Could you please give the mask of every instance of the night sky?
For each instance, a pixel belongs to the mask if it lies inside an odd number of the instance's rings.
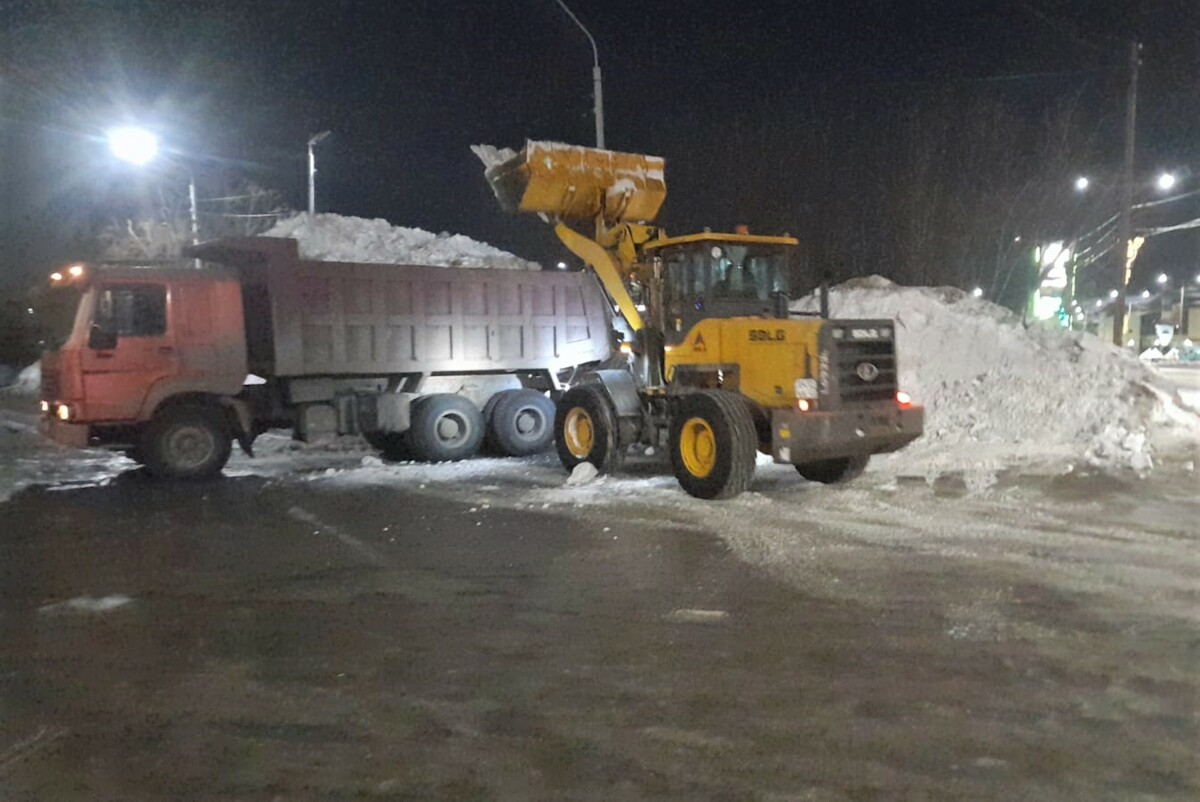
[[[560,251],[548,229],[535,220],[501,215],[467,146],[478,141],[516,147],[527,137],[592,144],[590,48],[553,0],[396,0],[392,2],[100,0],[0,2],[0,117],[3,121],[0,175],[0,280],[11,285],[82,248],[89,227],[122,207],[136,184],[168,179],[114,164],[99,136],[113,123],[136,122],[155,127],[169,146],[195,167],[202,196],[208,171],[233,168],[280,192],[298,209],[305,204],[305,140],[319,129],[335,132],[319,149],[319,209],[470,235],[534,258],[553,260]],[[1193,2],[841,2],[569,0],[600,43],[610,147],[666,156],[670,192],[662,220],[671,231],[749,223],[755,230],[806,232],[805,216],[836,199],[840,183],[806,187],[796,179],[812,160],[838,160],[838,146],[872,136],[884,144],[890,133],[872,124],[870,97],[903,98],[941,91],[1000,92],[1032,118],[1053,100],[1070,94],[1086,106],[1097,144],[1087,169],[1112,170],[1119,163],[1123,64],[1131,36],[1145,42],[1138,171],[1199,166],[1200,4]],[[817,124],[834,133],[826,153],[794,145]],[[871,175],[856,175],[844,191],[871,195]]]

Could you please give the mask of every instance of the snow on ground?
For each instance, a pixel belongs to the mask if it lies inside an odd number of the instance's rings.
[[[41,387],[41,375],[40,362],[36,362],[21,370],[18,374],[15,382],[0,389],[0,393],[21,396],[37,395]]]
[[[278,223],[261,236],[297,239],[301,257],[306,259],[339,262],[374,263],[538,270],[540,265],[461,234],[435,233],[416,228],[394,226],[384,219],[369,219],[333,214],[317,214],[312,216],[302,213]]]
[[[1183,406],[1174,386],[1136,358],[1092,336],[1039,326],[1026,327],[1008,310],[953,288],[900,287],[878,276],[849,282],[831,290],[830,313],[833,318],[894,318],[902,384],[926,410],[926,435],[899,453],[876,461],[877,467],[934,475],[948,471],[970,471],[986,482],[995,470],[1016,465],[1071,465],[1079,461],[1146,472],[1152,467],[1154,445],[1200,439],[1200,416]],[[813,310],[817,302],[810,297],[793,304],[796,309]]]

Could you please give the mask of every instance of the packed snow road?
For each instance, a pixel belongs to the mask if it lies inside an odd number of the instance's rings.
[[[652,456],[632,459],[626,476],[570,487],[552,457],[436,465],[386,465],[350,441],[317,450],[268,435],[262,460],[236,459],[222,481],[178,487],[154,483],[118,457],[50,452],[29,438],[22,413],[6,412],[1,474],[31,484],[0,505],[0,798],[9,799],[675,799],[1194,799],[1200,796],[1200,537],[1195,475],[1183,460],[1162,460],[1154,473],[1008,473],[922,477],[872,471],[852,487],[830,488],[802,483],[791,469],[763,465],[753,492],[731,502],[701,503],[684,495]]]

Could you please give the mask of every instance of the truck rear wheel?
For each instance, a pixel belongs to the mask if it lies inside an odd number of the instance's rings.
[[[681,398],[674,412],[670,428],[670,450],[674,474],[685,491],[692,496],[703,499],[723,499],[737,495],[749,488],[753,478],[758,440],[752,415],[746,403],[740,396],[726,391],[715,390],[691,393]]]
[[[411,427],[406,433],[406,439],[415,459],[433,462],[462,460],[476,454],[484,435],[484,424],[481,411],[471,400],[456,394],[446,393],[426,396],[418,399],[412,404]]]
[[[799,464],[795,466],[799,474],[808,481],[826,484],[839,484],[849,482],[861,475],[865,470],[869,461],[869,455],[851,457],[837,458]]]
[[[616,417],[603,390],[597,385],[581,385],[570,389],[562,396],[557,406],[554,427],[557,453],[562,464],[570,471],[583,462],[589,462],[601,473],[612,473],[619,470],[625,452],[619,441]]]
[[[175,479],[200,479],[218,475],[229,459],[232,448],[232,436],[223,410],[204,406],[174,406],[158,412],[145,430],[137,452],[149,472],[157,477]]]
[[[502,391],[493,396],[487,420],[487,439],[493,451],[510,456],[525,456],[541,452],[548,447],[554,435],[555,403],[545,395],[533,389],[513,389]]]

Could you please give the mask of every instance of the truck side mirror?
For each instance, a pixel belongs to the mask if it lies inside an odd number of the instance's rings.
[[[89,332],[88,347],[94,350],[111,350],[116,348],[118,343],[118,334],[115,328],[105,327],[98,323],[93,323]]]

